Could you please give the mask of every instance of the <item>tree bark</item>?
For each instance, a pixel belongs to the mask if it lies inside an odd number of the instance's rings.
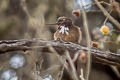
[[[88,49],[89,48],[80,45],[78,44],[70,43],[66,42],[54,41],[55,40],[49,41],[38,39],[34,39],[30,40],[24,39],[20,39],[22,40],[1,40],[0,43],[0,54],[5,54],[7,52],[20,50],[24,51],[29,50],[33,50],[37,49],[43,52],[43,53],[46,52],[50,52],[49,47],[50,46],[51,46],[57,51],[59,55],[63,55],[65,50],[68,50],[71,55],[72,55],[76,54],[74,53],[80,50],[86,51],[86,54],[89,54],[87,53]],[[110,65],[120,66],[120,54],[113,53],[111,52],[103,51],[99,49],[93,48],[90,49],[92,57],[92,62],[96,62],[101,64]]]

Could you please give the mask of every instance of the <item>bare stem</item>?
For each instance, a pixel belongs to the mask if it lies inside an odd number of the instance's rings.
[[[105,9],[98,1],[99,0],[94,0],[96,4],[100,9],[106,17],[108,17],[109,20],[115,25],[116,25],[117,28],[120,29],[120,23],[111,16]]]
[[[105,25],[108,19],[108,17],[106,17],[104,22],[103,25]],[[109,14],[113,11],[111,10]]]
[[[91,45],[90,46],[91,39],[89,33],[88,25],[86,12],[85,11],[83,5],[80,5],[80,6],[82,9],[82,13],[83,23],[86,34],[87,45],[88,49],[88,53],[87,58],[88,56],[87,66],[87,70],[85,78],[86,76],[86,78],[84,79],[89,80],[89,76],[91,67],[91,51],[90,53]],[[82,1],[81,2],[82,4]]]
[[[87,67],[86,80],[89,80],[89,77],[91,65],[91,55],[90,51],[91,45],[90,46],[91,39],[89,33],[87,19],[86,14],[84,10],[82,10],[82,14],[83,20],[84,24],[83,22],[86,34],[87,45],[88,49],[88,58]]]
[[[72,69],[75,80],[79,80],[77,74],[77,70],[76,72],[75,66],[72,60],[68,51],[65,52],[67,53],[65,53],[67,57],[68,61],[69,62]]]

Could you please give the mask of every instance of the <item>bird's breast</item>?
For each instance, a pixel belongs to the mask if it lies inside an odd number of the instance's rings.
[[[77,27],[72,27],[72,28],[67,29],[67,31],[65,32],[65,29],[63,29],[62,28],[56,31],[54,35],[54,40],[56,40],[58,38],[62,39],[63,41],[66,41],[66,42],[73,42],[73,43],[78,43],[80,37],[80,32],[79,29]],[[66,33],[67,32],[67,33]]]
[[[60,26],[59,32],[60,34],[64,34],[69,35],[69,28],[64,26]]]

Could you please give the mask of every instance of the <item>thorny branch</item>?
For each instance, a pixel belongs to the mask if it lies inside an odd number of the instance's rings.
[[[22,39],[24,40],[1,40],[0,43],[0,54],[4,54],[9,51],[14,51],[21,50],[25,51],[28,50],[32,50],[37,49],[43,52],[49,52],[50,50],[49,51],[49,47],[48,45],[52,46],[58,53],[59,55],[63,55],[65,53],[62,51],[68,50],[70,53],[70,55],[74,55],[75,53],[76,52],[80,50],[86,51],[86,54],[89,54],[87,53],[88,49],[87,47],[83,47],[83,46],[77,44],[71,43],[62,42],[62,43],[58,41],[48,41],[37,39],[28,40]],[[116,54],[111,52],[107,52],[97,49],[91,48],[93,49],[90,49],[92,57],[92,61],[95,62],[97,62],[101,64],[110,65],[120,66],[120,54]]]

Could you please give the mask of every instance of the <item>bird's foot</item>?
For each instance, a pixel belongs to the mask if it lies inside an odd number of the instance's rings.
[[[63,43],[64,42],[61,38],[57,38],[57,39],[53,41]]]

